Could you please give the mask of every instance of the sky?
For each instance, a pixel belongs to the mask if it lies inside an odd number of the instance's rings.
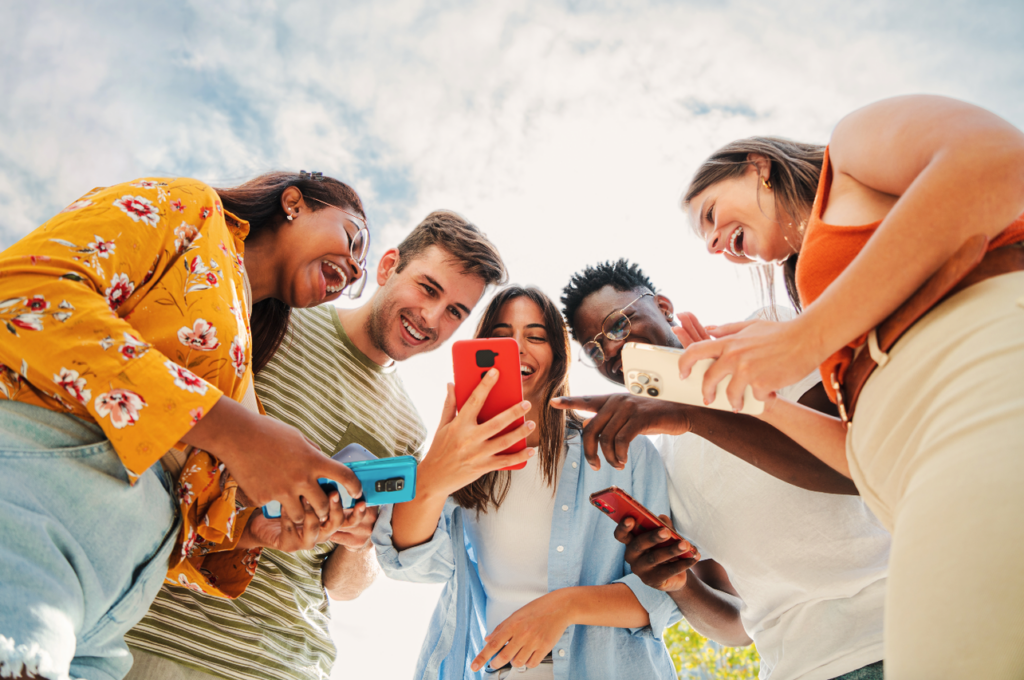
[[[749,272],[708,256],[679,208],[679,198],[698,162],[723,143],[755,134],[774,134],[823,144],[842,115],[886,96],[925,92],[955,97],[986,107],[1024,129],[1024,4],[1018,0],[837,2],[818,0],[704,2],[639,0],[627,2],[451,1],[87,3],[6,1],[0,7],[0,246],[7,247],[90,189],[145,176],[190,176],[227,187],[270,169],[317,170],[351,184],[364,199],[373,235],[372,263],[434,208],[453,208],[481,227],[500,248],[515,282],[536,284],[556,299],[572,272],[599,261],[624,257],[641,264],[661,292],[708,324],[744,319],[760,302]],[[382,578],[362,599],[334,606],[336,636],[342,656],[334,677],[409,677],[438,587],[388,582]],[[434,429],[451,369],[448,347],[410,361],[400,369],[425,421]],[[572,375],[573,393],[610,391],[611,385],[576,363]],[[455,338],[471,336],[475,313]]]

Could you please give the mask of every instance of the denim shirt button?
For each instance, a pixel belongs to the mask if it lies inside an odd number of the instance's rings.
[[[564,547],[560,545],[555,549],[559,552],[563,552],[564,551]]]
[[[568,511],[569,507],[568,505],[563,504],[561,509],[564,511]]]
[[[572,468],[577,468],[577,464],[574,460],[574,462],[572,462]]]
[[[563,657],[567,654],[566,653],[565,649],[559,649],[558,652],[559,657]]]

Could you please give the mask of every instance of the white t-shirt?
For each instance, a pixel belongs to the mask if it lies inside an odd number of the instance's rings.
[[[703,558],[713,559],[724,567],[744,603],[740,616],[761,657],[761,680],[827,680],[882,659],[883,609],[890,536],[860,498],[807,491],[783,482],[693,434],[660,438],[659,447],[669,475],[669,493],[674,524],[679,532],[697,546]],[[816,374],[779,393],[795,400],[818,381]]]
[[[540,465],[540,456],[533,456],[522,470],[511,472],[511,485],[498,511],[492,508],[486,513],[465,512],[467,533],[476,552],[480,578],[486,595],[486,625],[488,634],[522,606],[548,593],[548,557],[555,498],[555,486],[547,483]]]

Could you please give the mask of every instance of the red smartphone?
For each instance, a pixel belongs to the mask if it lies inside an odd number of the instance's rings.
[[[655,546],[659,548],[675,543],[686,540],[676,532],[672,526],[664,523],[644,506],[618,487],[613,486],[606,489],[595,492],[590,496],[590,502],[616,522],[620,523],[625,517],[632,517],[635,521],[631,534],[637,535],[664,528],[670,532],[670,538]],[[675,559],[688,559],[693,556],[693,552],[687,552]]]
[[[460,411],[488,370],[495,367],[499,372],[499,379],[490,392],[478,416],[478,423],[483,423],[523,401],[521,369],[519,359],[519,346],[514,338],[479,338],[454,342],[452,347],[456,404]],[[525,437],[500,453],[509,454],[523,450],[527,446]],[[525,417],[520,417],[501,432],[500,436],[515,429],[525,422]],[[500,469],[507,470],[518,470],[526,466],[525,462]]]

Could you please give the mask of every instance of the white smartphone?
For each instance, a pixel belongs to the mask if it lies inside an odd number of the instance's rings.
[[[689,405],[704,406],[702,388],[705,373],[712,363],[712,359],[697,361],[686,381],[679,379],[678,360],[685,350],[641,343],[629,342],[624,345],[621,351],[625,384],[630,393]],[[744,405],[740,413],[759,416],[764,410],[764,403],[753,396],[752,388],[747,386],[744,393]],[[729,411],[733,410],[726,396],[726,391],[732,375],[726,377],[717,386],[716,399],[707,407]]]

